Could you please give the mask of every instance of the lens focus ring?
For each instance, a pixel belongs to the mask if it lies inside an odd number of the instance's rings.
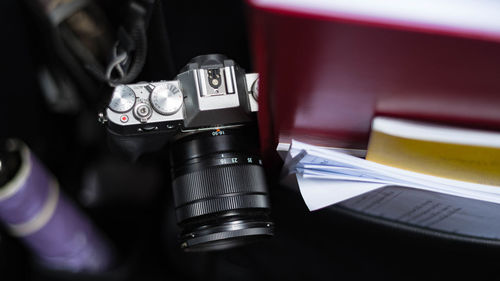
[[[218,166],[186,174],[175,179],[173,185],[176,207],[187,203],[193,201],[225,194],[235,193],[258,192],[267,193],[264,171],[262,167],[258,165],[245,164],[241,165],[234,165]]]
[[[190,218],[225,211],[246,208],[270,208],[270,204],[267,195],[257,194],[250,194],[246,195],[239,195],[205,200],[186,205],[177,209],[177,219],[180,221]]]
[[[218,166],[185,174],[176,178],[173,183],[175,205],[177,209],[177,215],[179,220],[183,220],[189,218],[221,211],[243,208],[270,208],[267,196],[267,191],[264,172],[262,167],[258,165],[246,164],[240,164],[238,165],[230,165]]]

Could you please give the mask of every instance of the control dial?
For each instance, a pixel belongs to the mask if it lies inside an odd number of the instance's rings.
[[[111,100],[108,106],[112,110],[119,113],[127,112],[128,111],[134,106],[136,97],[134,91],[130,88],[124,85],[120,85],[115,88]]]
[[[139,100],[139,101],[134,109],[134,116],[142,123],[146,123],[149,118],[150,118],[152,114],[152,110],[149,104],[145,101]]]
[[[252,85],[251,90],[252,94],[256,101],[257,99],[258,101],[259,89],[259,79],[256,79]]]
[[[154,109],[159,113],[165,115],[170,115],[175,113],[181,108],[183,101],[183,97],[181,92],[175,85],[171,84],[164,84],[158,86],[154,88],[150,98],[151,103]]]

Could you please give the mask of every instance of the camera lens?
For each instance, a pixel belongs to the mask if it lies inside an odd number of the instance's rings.
[[[269,216],[270,205],[264,170],[258,154],[256,128],[246,126],[238,128],[226,129],[218,129],[182,135],[172,144],[171,155],[174,201],[178,223],[182,230],[180,237],[181,247],[188,251],[201,251],[225,249],[272,236],[274,225]]]

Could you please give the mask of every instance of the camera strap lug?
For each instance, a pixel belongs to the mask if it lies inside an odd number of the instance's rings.
[[[106,116],[103,112],[99,112],[98,115],[98,122],[104,125],[105,124],[109,121],[108,120]]]

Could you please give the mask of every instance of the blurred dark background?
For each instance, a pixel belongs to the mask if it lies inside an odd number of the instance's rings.
[[[482,279],[498,279],[496,256],[498,249],[406,233],[346,216],[331,208],[312,213],[308,211],[297,191],[279,186],[276,175],[270,175],[273,210],[272,215],[277,225],[275,237],[271,240],[227,251],[211,253],[184,253],[179,249],[176,236],[178,232],[173,212],[169,175],[165,152],[146,155],[135,163],[128,162],[111,153],[105,140],[104,129],[97,121],[97,114],[109,96],[109,87],[90,77],[86,77],[91,83],[79,81],[72,84],[74,96],[65,96],[66,103],[59,103],[50,98],[40,87],[44,69],[49,65],[71,81],[79,72],[66,66],[57,55],[50,32],[33,8],[33,0],[2,0],[0,4],[0,18],[2,66],[2,93],[0,101],[0,131],[2,137],[16,137],[24,140],[59,180],[65,191],[93,220],[118,249],[120,264],[114,271],[98,276],[90,276],[48,271],[36,265],[27,249],[3,229],[0,235],[0,280],[331,280],[335,279],[394,280],[435,280],[456,277]],[[233,59],[248,71],[252,71],[246,22],[248,11],[244,1],[161,1],[161,10],[155,10],[148,31],[148,56],[145,66],[137,81],[172,79],[180,68],[194,56],[210,53],[222,53]],[[110,30],[115,30],[123,21],[125,1],[98,1],[107,18]],[[99,189],[102,193],[96,197],[94,189]]]

